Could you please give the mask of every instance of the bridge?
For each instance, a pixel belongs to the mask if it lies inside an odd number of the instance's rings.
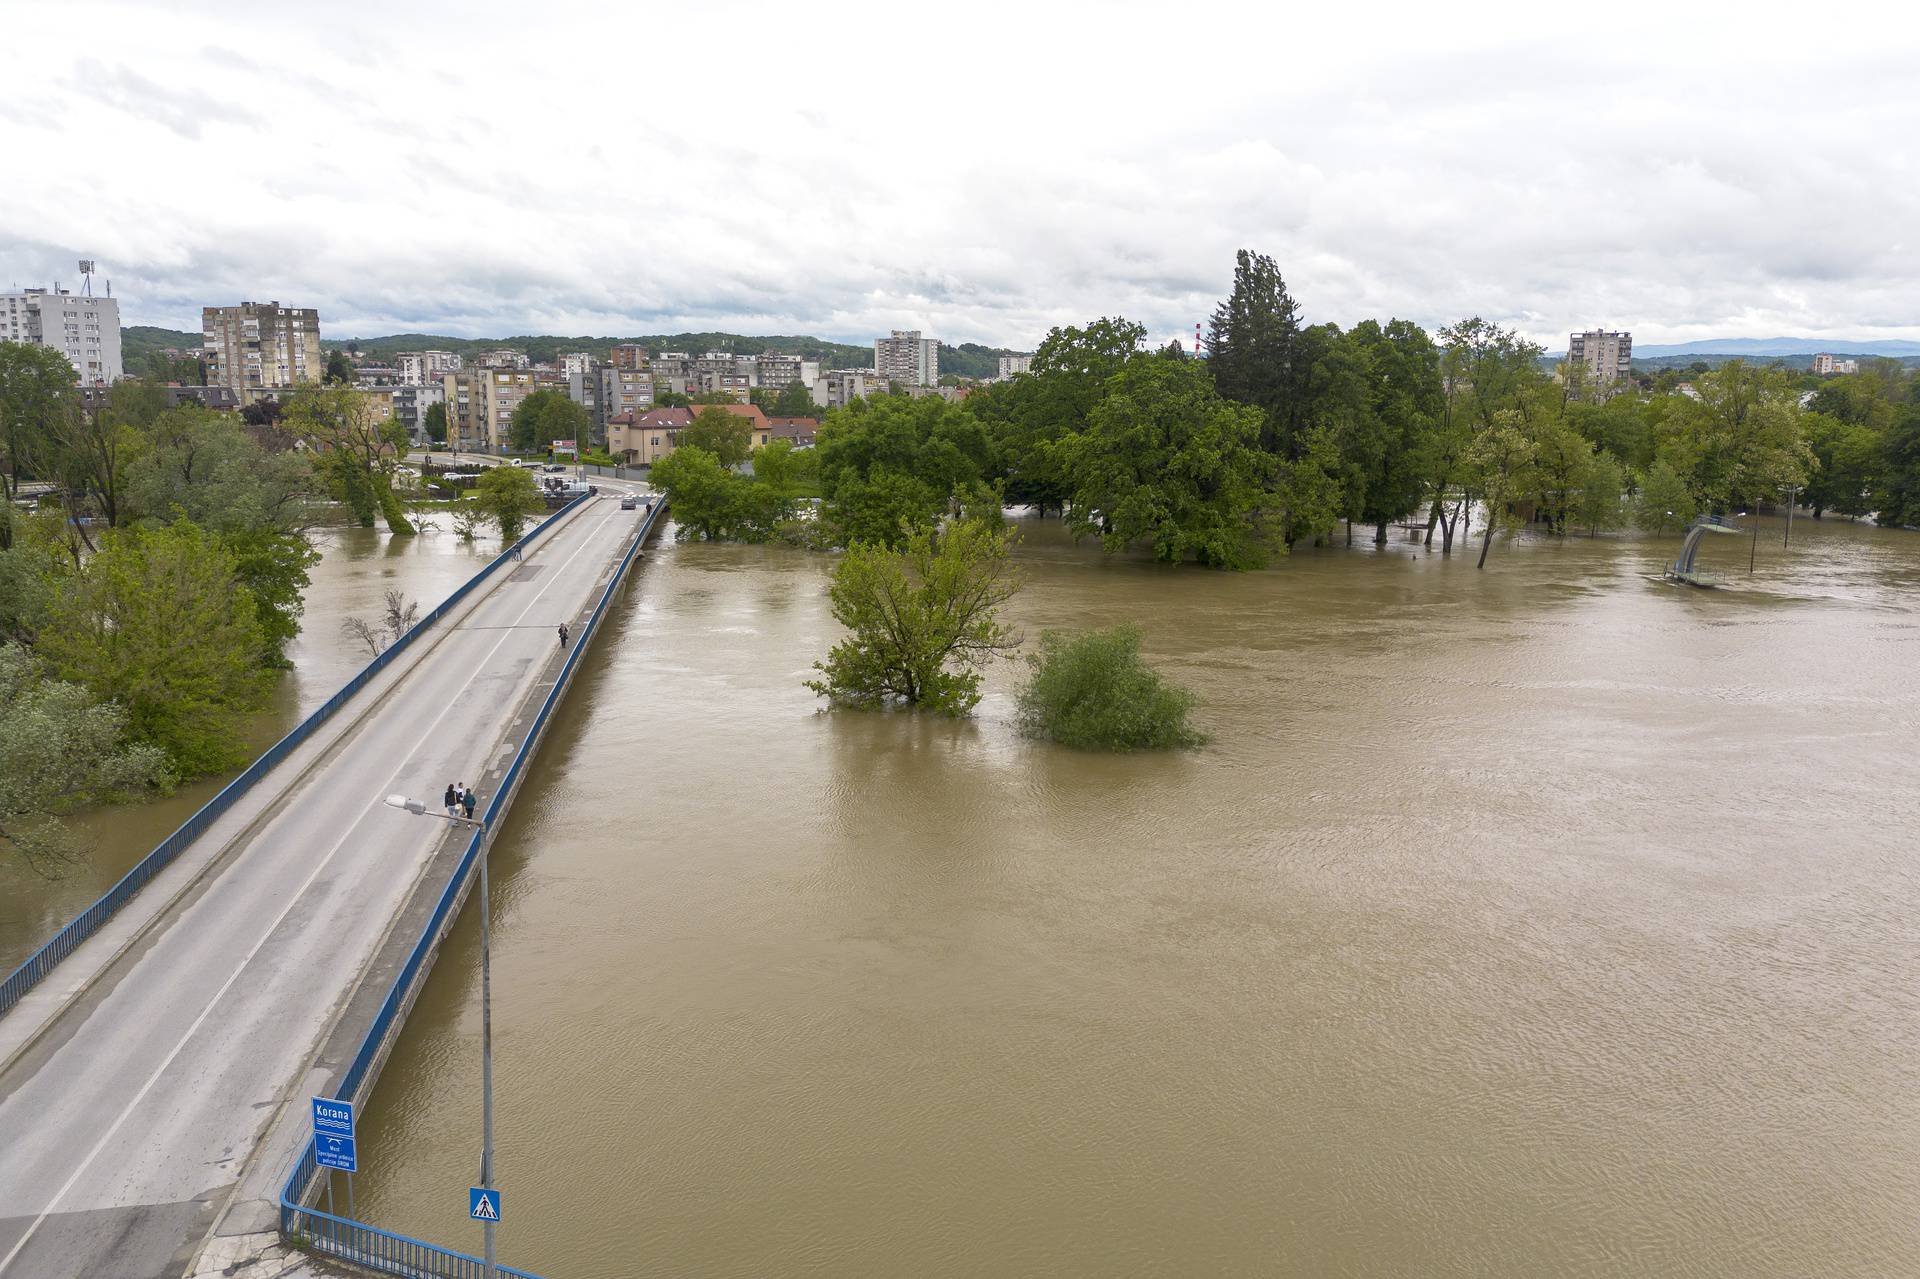
[[[0,1030],[0,1279],[166,1279],[225,1270],[205,1258],[245,1255],[234,1239],[268,1240],[281,1221],[280,1191],[307,1152],[309,1095],[334,1095],[357,1045],[364,1050],[401,960],[437,900],[445,914],[471,833],[383,805],[396,792],[437,803],[448,782],[467,781],[486,805],[506,780],[504,800],[573,664],[558,638],[561,623],[583,644],[659,511],[629,510],[603,492],[555,514],[436,613],[318,724],[298,730],[279,757],[200,830],[183,829],[179,853],[62,959],[9,983]]]

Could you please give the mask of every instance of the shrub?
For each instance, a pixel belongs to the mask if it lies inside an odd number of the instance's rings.
[[[1129,625],[1073,635],[1051,631],[1042,634],[1039,654],[1027,657],[1033,673],[1018,695],[1020,725],[1027,734],[1079,749],[1118,751],[1188,747],[1203,743],[1206,737],[1187,723],[1197,699],[1190,691],[1166,682],[1140,659],[1138,629]]]

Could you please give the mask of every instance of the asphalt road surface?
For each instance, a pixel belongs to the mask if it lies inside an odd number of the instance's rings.
[[[0,1279],[174,1279],[191,1258],[271,1120],[299,1085],[325,1034],[446,831],[445,822],[384,807],[383,798],[398,791],[425,800],[435,813],[446,784],[478,779],[527,688],[556,649],[558,623],[577,619],[604,570],[644,516],[603,495],[546,536],[433,648],[311,776],[272,774],[262,782],[287,796],[250,839],[113,965],[0,1080],[0,1212]]]

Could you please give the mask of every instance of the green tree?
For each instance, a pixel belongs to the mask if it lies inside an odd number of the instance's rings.
[[[500,465],[493,467],[482,474],[475,485],[476,501],[481,511],[498,525],[504,544],[519,541],[528,518],[546,510],[546,502],[530,473],[521,467]]]
[[[1657,429],[1660,438],[1658,453],[1682,475],[1699,504],[1708,510],[1775,501],[1784,485],[1804,485],[1815,459],[1805,443],[1797,394],[1784,370],[1754,368],[1737,359],[1695,379],[1698,399],[1673,395]]]
[[[235,558],[215,538],[188,521],[155,529],[114,531],[55,601],[37,645],[57,677],[82,682],[95,696],[125,706],[131,739],[162,748],[185,776],[216,772],[236,764],[247,754],[238,732],[242,715],[263,706],[269,685],[263,669],[264,641],[254,597],[242,582]]]
[[[957,498],[975,501],[994,468],[992,442],[983,424],[965,407],[934,398],[879,397],[830,412],[821,427],[816,450],[826,527],[845,539],[898,543],[905,527],[931,525]]]
[[[1129,625],[1071,635],[1049,630],[1042,635],[1039,654],[1027,657],[1032,676],[1017,693],[1020,726],[1031,736],[1083,750],[1129,751],[1194,746],[1206,739],[1188,723],[1196,699],[1190,691],[1167,682],[1140,658],[1140,630]]]
[[[519,453],[544,452],[555,439],[569,439],[581,443],[588,439],[592,424],[586,409],[559,390],[544,388],[529,393],[514,410],[509,427],[509,443]]]
[[[791,495],[797,488],[801,463],[790,440],[776,439],[753,451],[751,458],[755,481],[784,496]]]
[[[1886,431],[1879,465],[1880,483],[1874,495],[1875,517],[1882,524],[1899,527],[1920,526],[1920,404],[1909,403],[1900,407]]]
[[[798,380],[781,387],[770,415],[780,417],[813,417],[817,409],[810,388]]]
[[[1694,518],[1697,506],[1685,480],[1665,459],[1657,459],[1642,480],[1635,506],[1635,522],[1640,528],[1657,536],[1672,528],[1682,528]]]
[[[1127,362],[1142,353],[1146,328],[1123,318],[1102,318],[1080,327],[1053,328],[1035,351],[1029,374],[982,388],[966,401],[966,408],[988,433],[993,472],[1003,480],[1005,499],[1009,504],[1034,507],[1044,516],[1049,509],[1064,511],[1073,490],[1066,476],[1063,442],[1084,428],[1088,413],[1105,396],[1107,381]]]
[[[1856,425],[1824,413],[1814,412],[1803,415],[1804,433],[1815,463],[1801,499],[1819,519],[1828,508],[1849,516],[1860,516],[1872,509],[1872,494],[1882,486],[1881,465],[1884,455],[1883,433],[1865,425]]]
[[[849,545],[859,542],[888,546],[900,545],[913,531],[935,527],[946,500],[930,486],[913,476],[883,468],[864,473],[850,472],[841,478],[822,514],[832,544]]]
[[[838,707],[873,709],[896,704],[955,716],[969,713],[980,699],[981,670],[993,659],[1018,646],[1014,632],[998,621],[998,611],[1018,589],[1018,577],[1009,560],[1007,529],[970,521],[956,521],[941,529],[917,528],[898,550],[862,541],[851,546],[837,567],[829,591],[834,618],[850,632],[816,668],[822,676],[806,685]]]
[[[286,648],[299,632],[310,568],[321,559],[304,535],[316,515],[317,483],[310,454],[296,450],[269,451],[232,416],[185,404],[161,414],[151,427],[138,463],[129,468],[124,505],[129,522],[145,526],[166,525],[185,518],[216,536],[233,558],[242,583],[253,593],[263,638],[263,659],[269,666],[287,667]]]
[[[1426,491],[1430,441],[1441,416],[1443,395],[1438,349],[1422,328],[1410,322],[1394,319],[1383,328],[1371,319],[1356,325],[1347,338],[1367,376],[1365,409],[1350,418],[1350,443],[1343,446],[1343,459],[1358,479],[1359,493],[1353,508],[1357,518],[1375,527],[1375,544],[1385,544],[1388,525],[1418,508]]]
[[[1622,495],[1625,482],[1625,471],[1611,453],[1602,450],[1592,454],[1587,464],[1580,488],[1576,511],[1579,522],[1588,528],[1590,536],[1597,536],[1598,532],[1618,527],[1622,519]]]
[[[1066,472],[1074,488],[1067,516],[1076,535],[1098,534],[1109,551],[1146,541],[1158,559],[1177,562],[1191,556],[1209,567],[1244,568],[1261,565],[1280,538],[1260,523],[1262,509],[1273,506],[1271,459],[1257,448],[1262,418],[1257,408],[1229,403],[1218,395],[1200,362],[1147,357],[1128,362],[1108,383],[1108,395],[1092,409],[1087,426],[1068,446]]]
[[[75,374],[72,366],[60,352],[50,347],[0,341],[0,500],[0,552],[12,545],[12,519],[19,481],[41,476],[50,462],[52,426],[65,414],[75,411]]]
[[[43,679],[31,654],[20,645],[0,642],[0,848],[38,873],[50,875],[82,853],[82,846],[58,816],[76,806],[125,798],[145,791],[169,789],[173,780],[164,752],[152,745],[122,745],[127,715],[118,705],[98,703],[78,684]]]
[[[1497,410],[1492,425],[1476,437],[1467,457],[1468,473],[1485,506],[1481,549],[1477,567],[1483,569],[1495,528],[1505,528],[1511,531],[1518,527],[1514,504],[1523,500],[1534,488],[1535,445],[1525,432],[1518,410]]]
[[[1228,400],[1259,408],[1265,416],[1262,443],[1269,451],[1291,455],[1293,436],[1302,424],[1300,381],[1305,370],[1298,365],[1299,310],[1272,258],[1243,249],[1237,252],[1233,285],[1229,297],[1217,306],[1209,321],[1206,368],[1212,373],[1218,394]]]
[[[692,422],[678,433],[677,447],[693,447],[704,451],[715,458],[724,468],[731,469],[747,461],[752,448],[752,433],[746,419],[719,407],[706,407],[696,414]]]
[[[391,418],[391,404],[347,386],[325,386],[296,390],[285,409],[281,424],[311,449],[326,456],[316,471],[328,481],[337,497],[348,505],[362,527],[373,527],[376,509],[396,536],[416,533],[393,487],[394,474],[408,444],[406,428]]]
[[[323,382],[328,385],[348,386],[355,381],[356,373],[353,363],[345,352],[336,349],[328,352]]]
[[[424,433],[434,444],[445,444],[448,435],[446,406],[442,401],[429,405],[422,416],[422,425]]]

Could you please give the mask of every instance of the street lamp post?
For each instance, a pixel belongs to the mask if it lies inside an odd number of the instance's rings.
[[[488,870],[490,845],[489,832],[484,821],[432,813],[423,802],[397,794],[386,797],[385,804],[417,815],[433,816],[457,825],[476,827],[480,830],[479,871],[481,957],[480,962],[482,1007],[482,1095],[483,1143],[480,1171],[480,1187],[487,1190],[493,1189],[493,1110],[491,1056],[490,982],[490,892]],[[495,1241],[495,1220],[483,1220],[483,1251],[485,1279],[496,1279]]]

